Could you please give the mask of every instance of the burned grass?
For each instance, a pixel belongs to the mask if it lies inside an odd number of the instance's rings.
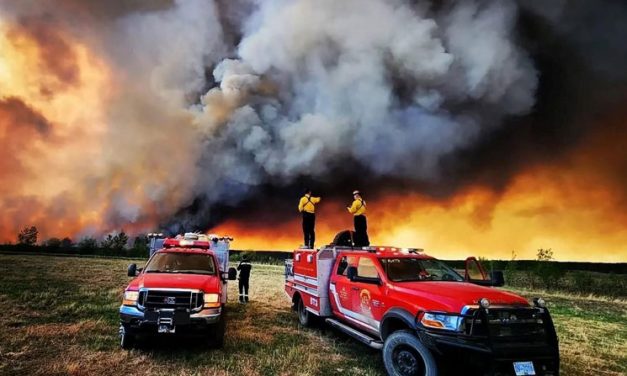
[[[229,285],[231,301],[227,307],[228,323],[225,347],[220,350],[208,349],[201,340],[161,339],[149,342],[130,352],[121,350],[118,345],[118,310],[122,292],[129,280],[125,275],[128,260],[93,259],[41,256],[14,256],[0,255],[0,304],[5,312],[0,317],[0,374],[71,375],[125,374],[224,375],[384,375],[379,353],[333,331],[322,328],[310,330],[299,327],[283,290],[282,266],[254,265],[251,283],[251,301],[247,306],[236,303],[236,284]],[[626,373],[627,307],[625,301],[543,294],[551,304],[561,342],[563,375],[620,375]],[[533,292],[523,291],[525,296],[533,296]]]

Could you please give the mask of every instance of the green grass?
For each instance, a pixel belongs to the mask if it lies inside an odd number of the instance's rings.
[[[0,255],[0,305],[4,311],[0,318],[0,374],[66,375],[133,374],[219,375],[384,375],[379,353],[331,330],[319,329],[304,329],[299,326],[283,290],[282,266],[254,265],[251,283],[251,303],[244,305],[235,303],[235,283],[228,287],[232,302],[228,304],[227,339],[223,350],[212,350],[197,341],[159,341],[129,352],[121,350],[118,345],[118,311],[122,292],[129,280],[125,275],[128,260],[73,258],[69,257]],[[563,375],[621,375],[627,372],[626,356],[627,352],[627,305],[626,301],[528,291],[518,291],[528,297],[540,294],[550,302],[561,343]]]

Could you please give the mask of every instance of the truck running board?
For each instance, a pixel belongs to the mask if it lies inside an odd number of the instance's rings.
[[[370,336],[355,329],[336,320],[328,317],[325,321],[332,326],[337,329],[352,337],[370,347],[379,350],[383,348],[383,342],[375,339]]]

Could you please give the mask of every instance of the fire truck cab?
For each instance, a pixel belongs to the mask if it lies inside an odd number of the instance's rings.
[[[389,375],[437,375],[442,372],[473,375],[559,375],[558,341],[549,311],[540,297],[531,304],[521,296],[495,288],[504,284],[502,272],[487,273],[475,258],[468,258],[463,275],[420,250],[382,246],[357,248],[341,240],[351,238],[340,232],[333,243],[318,250],[298,249],[293,252],[293,259],[285,261],[285,290],[298,314],[299,322],[306,327],[321,319],[334,328],[373,348],[382,350],[384,365]]]
[[[212,344],[221,347],[224,340],[225,329],[224,308],[227,301],[227,281],[236,279],[236,270],[232,268],[228,269],[230,242],[233,238],[195,233],[188,233],[172,238],[163,239],[162,248],[152,253],[144,268],[138,269],[136,263],[128,266],[128,277],[134,277],[125,290],[122,304],[120,308],[120,347],[127,349],[133,347],[139,337],[161,334],[165,335],[198,334],[206,336]]]

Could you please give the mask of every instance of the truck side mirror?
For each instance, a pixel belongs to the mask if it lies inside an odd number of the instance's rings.
[[[354,266],[349,266],[347,270],[347,276],[349,280],[354,281],[354,280],[357,275],[357,268]]]
[[[134,263],[133,263],[128,266],[127,273],[129,277],[135,277],[137,274],[137,265]]]
[[[505,284],[503,272],[501,271],[493,271],[491,272],[490,273],[490,277],[491,285],[497,287],[501,287]]]
[[[228,280],[236,280],[237,276],[237,271],[234,267],[230,267],[228,271]]]

